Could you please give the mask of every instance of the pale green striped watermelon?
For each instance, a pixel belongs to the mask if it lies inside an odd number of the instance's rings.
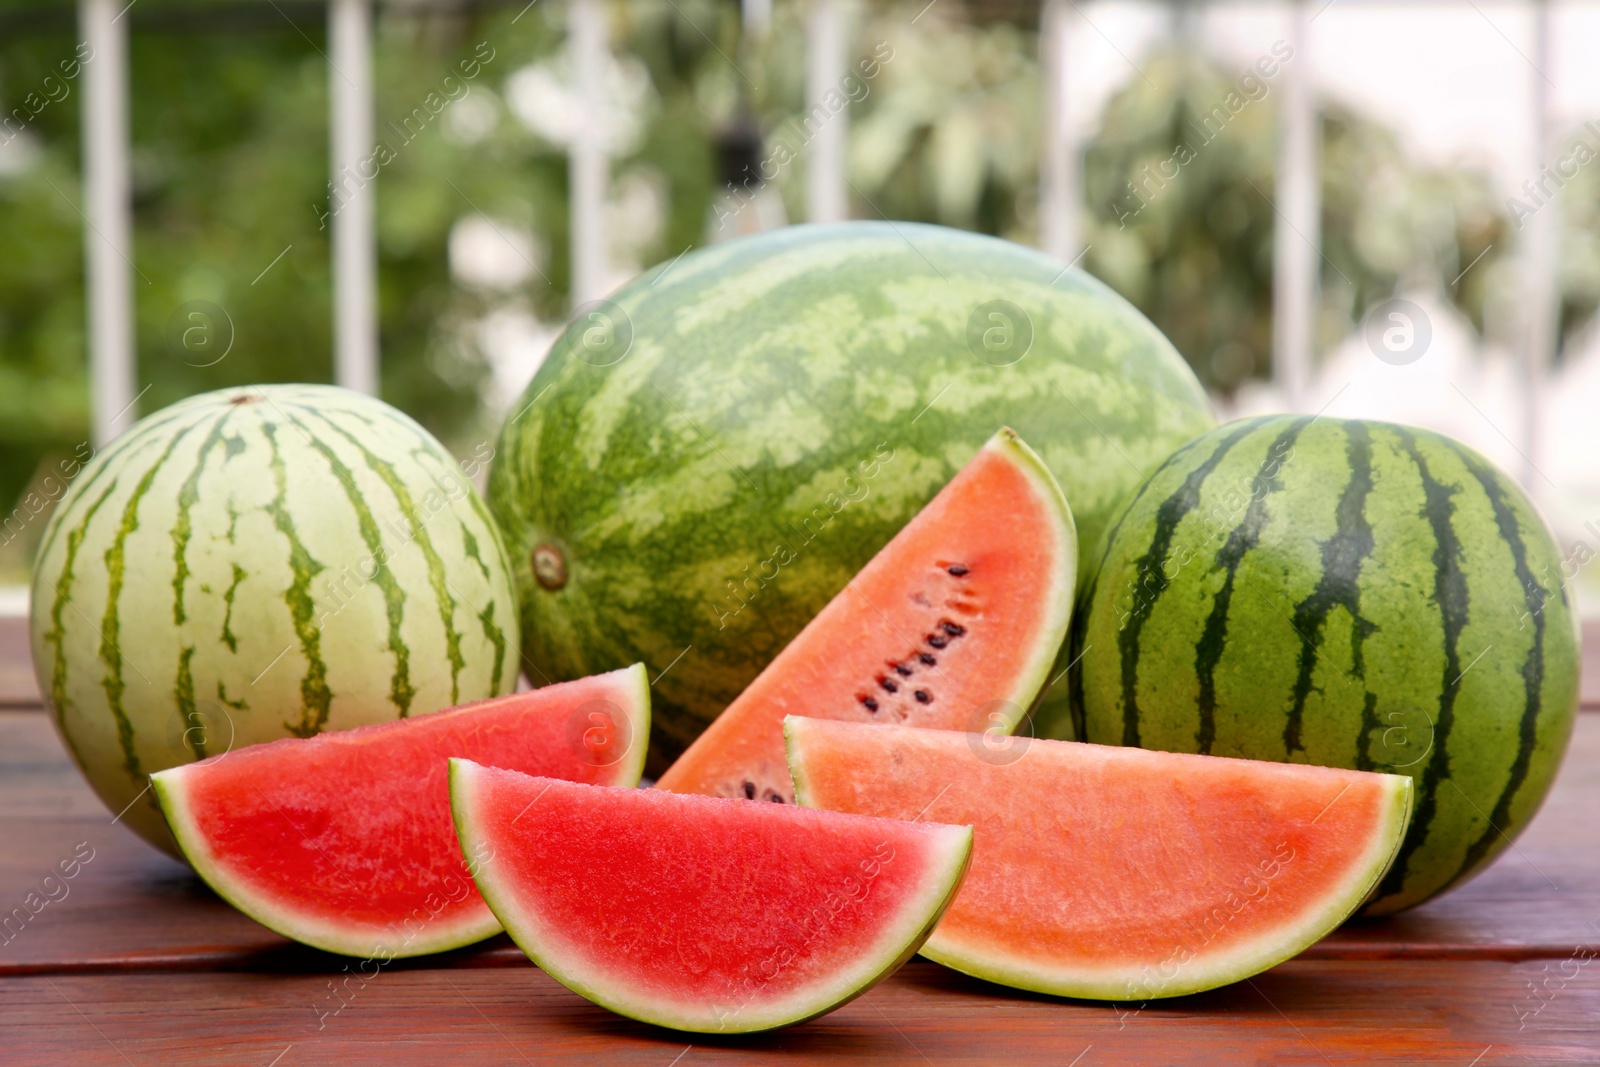
[[[184,401],[145,418],[86,466],[51,518],[35,562],[31,630],[35,669],[64,741],[104,803],[149,842],[175,850],[147,781],[152,772],[255,743],[399,718],[508,692],[517,677],[519,631],[511,578],[498,534],[481,500],[441,444],[407,416],[372,398],[326,385],[269,385],[217,391]]]
[[[1375,422],[1275,415],[1221,426],[1178,451],[1155,473],[1118,520],[1075,616],[1073,642],[1083,656],[1070,685],[1086,741],[1408,774],[1416,786],[1416,811],[1403,845],[1367,911],[1382,914],[1422,902],[1481,869],[1527,825],[1549,789],[1576,719],[1579,656],[1575,610],[1562,583],[1562,557],[1556,542],[1520,488],[1477,453],[1438,433]]]
[[[701,250],[651,271],[575,319],[512,410],[491,469],[489,497],[517,574],[529,675],[536,683],[574,678],[643,660],[656,681],[650,773],[659,773],[1004,424],[1033,445],[1067,493],[1085,551],[1093,547],[1113,510],[1173,448],[1214,424],[1202,390],[1176,351],[1135,309],[1096,281],[1036,251],[993,238],[919,224],[804,226]],[[1066,683],[1044,695],[1064,713]]]

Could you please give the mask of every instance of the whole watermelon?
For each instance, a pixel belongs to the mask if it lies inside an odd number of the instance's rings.
[[[1167,459],[1118,518],[1077,607],[1072,644],[1083,655],[1069,682],[1082,735],[1087,741],[1409,774],[1417,803],[1408,835],[1367,911],[1379,915],[1420,903],[1481,869],[1529,822],[1551,784],[1573,727],[1578,699],[1579,651],[1575,612],[1564,587],[1559,546],[1519,487],[1474,451],[1438,433],[1370,421],[1275,416],[1230,423],[1199,437]]]
[[[45,530],[34,568],[30,630],[35,669],[61,735],[84,774],[109,809],[154,845],[175,850],[147,782],[149,773],[249,744],[418,714],[509,691],[516,679],[519,632],[509,568],[487,510],[448,452],[418,424],[376,399],[325,385],[268,385],[218,391],[191,398],[144,418],[84,466]]]
[[[856,224],[796,227],[691,253],[644,274],[603,303],[581,308],[507,419],[491,471],[489,497],[517,573],[529,676],[539,684],[645,661],[654,681],[651,771],[659,773],[1003,424],[1011,426],[1040,453],[1067,491],[1083,545],[1092,546],[1113,509],[1172,448],[1214,424],[1203,391],[1176,351],[1144,317],[1103,285],[1034,250],[987,237],[919,224]],[[1066,713],[1065,681],[1048,691],[1046,713]]]

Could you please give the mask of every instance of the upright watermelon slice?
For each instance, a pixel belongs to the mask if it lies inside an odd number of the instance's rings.
[[[791,718],[785,725],[799,801],[832,810],[899,818],[919,816],[974,825],[973,870],[922,954],[957,970],[1018,988],[1082,998],[1139,1001],[1203,991],[1251,976],[1297,954],[1344,922],[1378,885],[1403,839],[1411,811],[1412,782],[1405,776],[1010,737],[999,750],[948,732]]]
[[[661,789],[775,801],[793,800],[783,741],[783,718],[792,714],[958,730],[1013,729],[1045,687],[1070,618],[1077,559],[1076,527],[1059,485],[1031,449],[1009,429],[1002,429],[829,603],[659,779]]]
[[[460,759],[451,761],[451,797],[462,851],[479,859],[473,872],[484,897],[512,937],[539,967],[580,995],[630,1018],[679,1030],[732,1033],[772,1029],[824,1014],[867,990],[916,953],[954,896],[968,865],[971,828],[868,818],[739,800],[676,795],[654,790],[600,788],[491,769]]]
[[[465,865],[451,822],[447,757],[466,756],[504,767],[589,783],[634,786],[642,771],[649,720],[649,689],[642,664],[623,670],[398,721],[253,746],[157,773],[150,778],[177,842],[202,878],[243,913],[284,936],[327,951],[383,960],[443,951],[489,937],[501,929],[471,883],[472,855]]]

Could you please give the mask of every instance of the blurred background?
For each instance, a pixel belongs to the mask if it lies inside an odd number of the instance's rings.
[[[1038,246],[1108,282],[1169,334],[1226,417],[1282,409],[1388,418],[1437,428],[1469,442],[1522,480],[1556,529],[1588,613],[1600,612],[1600,474],[1600,326],[1600,63],[1600,4],[1530,0],[1397,4],[1350,0],[1183,4],[1093,0],[214,0],[3,0],[0,24],[0,615],[25,613],[23,582],[46,516],[89,451],[148,413],[195,392],[258,381],[334,381],[375,390],[464,454],[489,437],[576,306],[695,246],[799,221],[884,217],[946,223]]]

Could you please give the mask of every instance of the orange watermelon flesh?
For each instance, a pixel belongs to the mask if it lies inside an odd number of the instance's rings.
[[[1373,890],[1392,860],[1410,818],[1411,784],[1404,776],[1023,738],[1006,738],[792,718],[785,725],[799,802],[836,811],[971,824],[975,833],[972,871],[922,954],[959,971],[1018,988],[1082,998],[1139,1001],[1203,991],[1253,975],[1297,954],[1344,922]]]
[[[636,667],[392,722],[253,746],[154,774],[151,781],[177,841],[201,878],[244,913],[288,938],[332,952],[386,960],[456,948],[500,932],[499,925],[477,892],[455,836],[449,805],[448,757],[467,756],[504,767],[598,784],[635,785],[642,770],[649,724],[649,691],[643,666]]]
[[[452,760],[450,786],[462,851],[481,858],[474,871],[481,892],[514,940],[540,968],[579,994],[611,1010],[644,1022],[688,1031],[735,1033],[776,1028],[823,1014],[868,989],[916,953],[955,893],[970,856],[971,830],[963,827],[875,819],[749,801],[672,794],[656,790],[598,788],[481,767],[469,761]]]
[[[955,730],[1014,729],[1045,685],[1069,621],[1077,564],[1076,530],[1058,483],[1039,459],[1011,430],[1001,430],[935,497],[795,638],[662,776],[657,787],[673,791],[774,801],[794,800],[783,743],[783,718],[794,714]]]

